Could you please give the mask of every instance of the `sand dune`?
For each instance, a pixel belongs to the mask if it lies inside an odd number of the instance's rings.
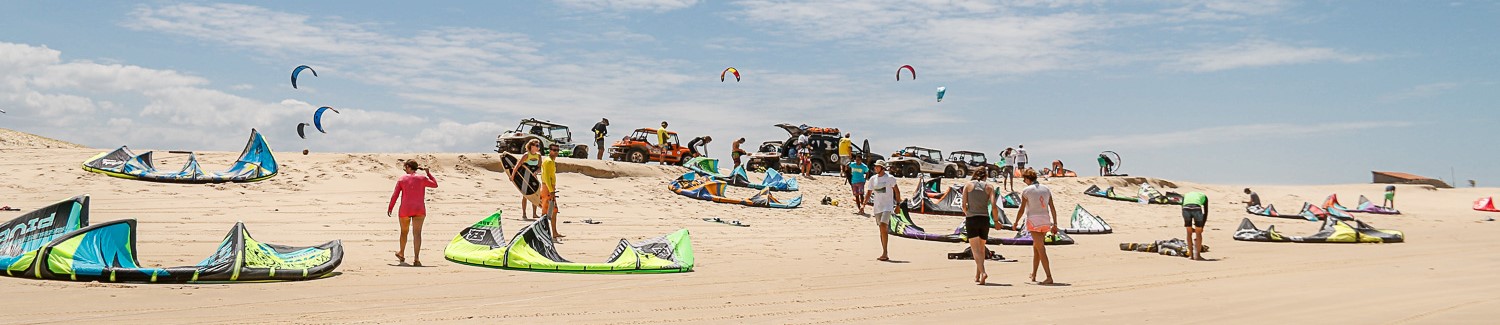
[[[891,238],[892,263],[875,262],[879,249],[875,223],[849,208],[817,205],[824,195],[848,201],[847,187],[833,175],[800,181],[807,204],[795,210],[760,209],[687,199],[666,191],[667,182],[685,168],[562,159],[560,182],[565,257],[578,261],[603,261],[619,238],[636,240],[690,228],[699,263],[693,273],[652,275],[588,275],[521,272],[460,265],[443,260],[441,250],[462,228],[498,209],[505,211],[507,232],[519,229],[517,191],[499,177],[497,154],[279,154],[283,173],[272,180],[246,184],[194,185],[146,183],[84,172],[78,164],[103,151],[0,129],[0,203],[28,210],[81,193],[93,195],[93,220],[139,219],[139,259],[147,266],[191,265],[209,254],[234,221],[245,221],[260,240],[297,246],[341,238],[347,254],[338,276],[307,282],[192,285],[106,284],[0,278],[4,322],[35,324],[98,321],[133,323],[353,323],[469,322],[662,323],[910,323],[914,322],[1147,323],[1335,322],[1340,323],[1485,323],[1497,310],[1495,223],[1467,207],[1476,197],[1500,194],[1495,188],[1438,190],[1428,187],[1400,186],[1397,216],[1360,216],[1376,226],[1406,231],[1408,243],[1363,245],[1246,243],[1229,239],[1243,213],[1241,187],[1141,178],[1080,178],[1048,180],[1063,215],[1080,203],[1115,226],[1111,235],[1076,235],[1077,245],[1050,248],[1059,286],[1026,285],[1030,254],[1026,247],[998,246],[999,252],[1023,263],[989,263],[992,286],[972,285],[973,262],[946,260],[944,253],[962,250],[962,245]],[[1081,195],[1089,185],[1133,187],[1142,181],[1170,191],[1206,191],[1213,201],[1207,240],[1213,249],[1208,262],[1117,250],[1117,244],[1183,236],[1178,208],[1111,201]],[[402,158],[429,163],[441,186],[430,193],[421,268],[392,266],[397,222],[383,214]],[[1349,204],[1359,195],[1378,196],[1383,185],[1351,184],[1318,186],[1255,186],[1266,202],[1290,208],[1337,193]],[[1310,234],[1318,223],[1259,217],[1255,222],[1291,234]],[[237,153],[211,152],[199,154],[204,170],[223,169]],[[957,226],[962,218],[917,215],[915,222],[933,229]],[[704,222],[702,216],[735,219],[754,225],[746,229]],[[733,187],[730,196],[748,196],[752,191]],[[903,191],[915,188],[915,180],[902,180]],[[600,225],[582,225],[582,218],[603,221]],[[23,212],[0,212],[5,220]]]

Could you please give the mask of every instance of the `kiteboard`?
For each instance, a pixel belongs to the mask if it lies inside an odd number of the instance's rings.
[[[510,176],[513,169],[515,173],[510,177],[512,182],[527,200],[535,204],[541,204],[541,184],[533,170],[523,167],[517,168],[521,165],[518,158],[510,155],[501,155],[502,166]]]
[[[726,220],[719,218],[701,218],[705,221],[725,224],[734,226],[743,227],[750,227],[750,225],[742,223],[738,220]]]
[[[11,206],[3,206],[5,207],[0,207],[0,211],[21,211],[20,209],[9,207]]]
[[[964,251],[956,253],[948,253],[947,256],[949,260],[973,260],[973,255],[972,248],[965,248]],[[1018,262],[1014,259],[1007,259],[993,250],[987,250],[988,255],[987,259],[992,261],[1005,262]]]

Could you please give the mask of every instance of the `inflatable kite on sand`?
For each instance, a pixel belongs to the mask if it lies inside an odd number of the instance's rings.
[[[553,242],[548,217],[544,217],[525,227],[510,240],[503,238],[501,213],[497,212],[465,229],[453,239],[443,252],[448,260],[464,264],[517,270],[580,273],[664,273],[691,272],[695,261],[688,229],[682,229],[665,236],[648,239],[634,244],[622,238],[611,255],[603,263],[582,263],[569,261],[561,256]]]
[[[1497,209],[1494,205],[1492,197],[1485,197],[1474,201],[1473,209],[1477,211],[1494,212],[1500,212],[1500,209]]]
[[[905,209],[899,209],[888,225],[891,234],[900,237],[922,240],[946,242],[967,242],[968,238],[964,236],[965,227],[960,225],[950,233],[930,233],[920,226],[915,225]],[[1032,245],[1032,238],[1028,232],[1017,232],[1014,237],[1006,238],[998,231],[991,230],[991,237],[986,240],[988,244],[1013,245]],[[1065,233],[1060,232],[1055,235],[1051,234],[1047,235],[1044,243],[1048,245],[1067,245],[1074,244],[1074,240]],[[1002,213],[1000,220],[1003,229],[1016,229],[1006,217]]]
[[[1094,215],[1086,210],[1080,205],[1075,205],[1075,209],[1071,219],[1070,227],[1060,229],[1062,232],[1070,234],[1107,234],[1112,233],[1112,227],[1100,217]]]
[[[80,281],[176,283],[303,280],[320,278],[331,273],[342,262],[342,246],[338,240],[311,247],[293,247],[260,242],[252,237],[243,223],[235,223],[214,253],[196,265],[160,268],[147,268],[137,261],[136,220],[127,219],[89,225],[89,198],[85,194],[23,215],[0,226],[0,266],[8,276]]]
[[[1233,238],[1242,241],[1279,242],[1318,243],[1396,243],[1404,241],[1404,232],[1392,230],[1377,229],[1359,220],[1349,220],[1356,224],[1351,225],[1347,222],[1336,218],[1324,218],[1322,227],[1317,233],[1307,236],[1284,236],[1271,226],[1264,230],[1257,228],[1248,217],[1243,219]]]
[[[754,207],[764,207],[789,209],[799,207],[803,198],[800,196],[784,201],[775,197],[771,192],[770,188],[761,189],[753,196],[743,199],[735,199],[724,197],[724,190],[729,186],[726,182],[705,178],[696,177],[696,172],[689,172],[680,177],[669,184],[669,189],[680,195],[701,200],[706,200],[721,203],[737,204]]]
[[[227,171],[214,173],[202,171],[194,153],[188,152],[188,160],[179,171],[160,171],[153,164],[152,155],[150,151],[137,155],[124,146],[112,151],[99,154],[83,163],[82,168],[87,171],[98,173],[120,178],[160,182],[193,183],[253,182],[273,178],[278,172],[276,161],[264,139],[256,130],[252,129],[250,138],[240,155]]]

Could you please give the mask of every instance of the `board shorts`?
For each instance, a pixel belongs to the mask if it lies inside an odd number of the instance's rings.
[[[1393,192],[1387,192],[1384,194],[1384,198],[1385,200],[1394,201],[1394,197],[1395,193]]]
[[[1203,228],[1206,223],[1206,214],[1202,206],[1194,204],[1183,205],[1182,214],[1184,222],[1184,227],[1190,227]]]
[[[596,148],[601,148],[599,149],[605,148],[605,140],[603,139],[596,139],[595,144],[596,144]]]
[[[876,212],[874,215],[877,224],[882,225],[889,225],[892,218],[894,214],[894,211],[887,211],[885,212]]]
[[[971,216],[967,216],[964,223],[965,227],[964,234],[968,239],[988,239],[989,232],[991,228],[990,223],[991,219],[989,216],[979,215],[973,215]]]
[[[1007,178],[1011,178],[1014,172],[1014,166],[1000,166],[1000,170],[999,173],[1003,176]]]
[[[852,160],[851,156],[847,155],[840,155],[839,158],[839,162],[838,162],[840,166],[845,166],[846,169],[848,165]]]
[[[1047,233],[1051,231],[1054,227],[1050,220],[1046,220],[1042,222],[1037,222],[1033,220],[1028,219],[1026,223],[1028,232],[1043,233]]]
[[[1024,170],[1026,167],[1027,162],[1018,162],[1017,164],[1017,168]]]
[[[865,182],[861,182],[859,183],[855,183],[851,184],[851,188],[856,198],[863,196],[864,192],[864,188]]]

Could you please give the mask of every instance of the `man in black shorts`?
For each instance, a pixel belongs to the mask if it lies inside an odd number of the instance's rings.
[[[595,124],[592,129],[594,136],[597,152],[596,159],[602,160],[602,156],[605,148],[605,140],[607,136],[609,123],[608,119],[604,118],[602,121]]]
[[[1190,250],[1189,257],[1195,260],[1204,260],[1201,255],[1202,241],[1202,232],[1208,216],[1208,198],[1203,192],[1189,192],[1183,196],[1182,212],[1184,223],[1187,233],[1186,241]]]

